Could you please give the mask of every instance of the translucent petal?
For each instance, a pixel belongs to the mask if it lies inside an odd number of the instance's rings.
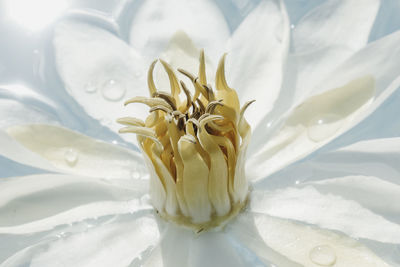
[[[139,259],[157,242],[159,235],[157,225],[152,216],[133,215],[129,218],[115,220],[111,223],[92,228],[82,232],[73,234],[65,237],[42,242],[27,249],[18,252],[3,263],[4,266],[21,266],[25,265],[34,266],[106,266],[114,265],[119,266],[126,266],[135,259]]]
[[[333,194],[349,200],[353,200],[365,207],[375,212],[385,215],[398,216],[400,213],[400,185],[394,184],[378,178],[370,176],[346,176],[327,180],[312,182],[308,183],[320,192],[324,194]]]
[[[353,200],[336,195],[318,191],[311,185],[300,188],[289,187],[285,189],[277,190],[270,192],[260,192],[254,191],[251,204],[251,211],[264,213],[269,215],[312,223],[321,227],[341,231],[353,237],[370,239],[382,242],[395,243],[400,243],[400,225],[393,223],[381,216],[374,213]]]
[[[140,7],[132,22],[130,37],[131,44],[147,58],[147,64],[159,56],[166,49],[167,45],[171,38],[176,32],[181,31],[185,32],[193,41],[197,47],[205,49],[210,58],[217,59],[223,52],[225,43],[229,36],[229,30],[223,16],[217,6],[213,1],[205,0],[198,0],[189,2],[182,0],[174,0],[167,2],[159,0],[157,1],[145,1]]]
[[[398,63],[400,59],[400,50],[397,44],[400,40],[400,32],[397,32],[367,46],[344,63],[326,80],[315,91],[316,95],[307,99],[293,110],[289,112],[287,116],[283,116],[282,121],[286,120],[279,130],[275,131],[269,140],[249,161],[250,170],[253,177],[261,178],[314,151],[354,126],[370,114],[388,97],[400,86],[400,73]],[[260,138],[257,142],[263,142]],[[316,106],[320,105],[321,109]]]
[[[293,31],[293,41],[294,55],[290,59],[295,61],[297,72],[296,93],[295,98],[300,98],[305,95],[320,82],[324,80],[332,70],[354,53],[366,45],[368,38],[376,17],[380,4],[380,0],[369,0],[361,3],[356,0],[331,0],[326,1],[306,15],[295,27]]]
[[[71,173],[88,176],[119,179],[144,178],[147,174],[143,166],[142,160],[138,153],[118,146],[99,141],[70,130],[57,126],[41,124],[32,124],[9,127],[6,133],[1,133],[0,140],[3,144],[0,149],[2,155],[18,162],[36,167],[54,171],[57,170],[66,173]]]
[[[139,105],[132,105],[123,109],[123,101],[128,98],[139,95],[147,95],[146,74],[147,66],[143,65],[140,57],[134,50],[112,33],[100,28],[85,23],[65,21],[56,26],[53,42],[57,69],[67,91],[84,109],[88,114],[116,132],[120,126],[114,121],[118,118],[133,114],[144,117],[147,112]]]
[[[240,239],[250,248],[254,248],[259,257],[263,259],[267,263],[270,261],[278,266],[290,267],[311,266],[335,266],[339,267],[356,266],[390,266],[378,257],[370,250],[357,241],[344,235],[286,220],[281,219],[258,213],[248,213],[240,216],[236,222],[230,226],[230,232],[235,235]],[[258,247],[263,245],[266,249],[258,249]]]
[[[232,35],[228,48],[229,54],[227,58],[227,72],[228,84],[238,92],[241,103],[256,99],[256,103],[246,111],[246,117],[254,128],[266,114],[272,109],[274,102],[278,96],[281,87],[284,64],[286,58],[289,42],[289,23],[285,8],[281,1],[270,0],[272,1],[261,1],[259,5],[250,13]]]
[[[47,230],[59,225],[110,214],[127,213],[133,211],[139,204],[137,199],[145,194],[148,184],[144,181],[138,181],[128,184],[115,184],[110,181],[69,175],[47,174],[37,175],[7,178],[3,178],[0,182],[1,187],[0,208],[0,233],[6,234],[19,233],[29,233]],[[147,208],[144,204],[142,208]]]

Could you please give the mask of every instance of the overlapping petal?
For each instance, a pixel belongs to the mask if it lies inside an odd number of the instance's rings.
[[[155,1],[147,1],[143,2],[133,20],[130,36],[130,42],[146,59],[146,67],[150,62],[159,57],[166,48],[172,36],[177,32],[181,31],[188,35],[191,40],[193,40],[197,47],[204,48],[214,61],[215,65],[218,59],[223,52],[225,43],[229,36],[229,30],[223,15],[216,4],[212,1],[206,0],[197,0],[188,2],[183,0],[174,0],[167,2],[160,0]]]
[[[231,87],[237,90],[241,103],[255,99],[256,103],[246,111],[246,116],[252,127],[256,127],[260,121],[273,107],[274,102],[278,96],[280,91],[283,77],[285,63],[289,45],[289,23],[285,8],[282,1],[274,0],[270,1],[261,1],[239,26],[232,35],[228,48],[229,53],[227,65],[227,74]]]
[[[94,177],[100,177],[112,179],[120,179],[143,178],[146,176],[141,159],[137,152],[114,145],[99,141],[70,130],[57,126],[41,124],[32,124],[9,127],[5,132],[0,132],[0,140],[1,144],[0,153],[5,156],[20,163],[51,171],[76,174]]]
[[[236,222],[230,226],[232,234],[244,242],[249,248],[254,250],[265,263],[273,263],[278,266],[298,267],[301,266],[341,266],[345,267],[350,266],[389,266],[369,249],[355,240],[344,235],[287,220],[281,219],[258,213],[254,213],[249,216],[240,216]],[[267,249],[258,249],[263,246]]]
[[[362,3],[356,0],[329,0],[321,4],[302,19],[294,29],[293,34],[293,43],[294,53],[290,58],[296,69],[292,74],[296,75],[295,92],[295,99],[304,99],[316,85],[328,77],[331,72],[350,56],[366,45],[380,5],[380,0],[369,0]]]
[[[109,180],[88,178],[70,175],[46,174],[36,175],[18,177],[4,178],[0,181],[1,188],[0,207],[0,234],[13,234],[32,233],[42,231],[49,230],[58,225],[71,223],[89,218],[93,218],[106,215],[132,212],[140,206],[139,200],[147,191],[147,185],[145,181],[136,181],[129,184],[117,184]],[[144,203],[141,208],[147,208]]]
[[[145,254],[147,249],[149,249],[156,244],[159,237],[158,229],[153,216],[137,213],[125,217],[115,218],[111,223],[94,226],[86,231],[78,232],[68,232],[60,236],[49,236],[36,244],[19,251],[5,261],[1,266],[22,266],[26,265],[33,266],[106,266],[114,265],[119,266],[127,266],[136,259],[140,259]]]
[[[398,44],[400,40],[400,32],[397,32],[370,44],[365,48],[361,50],[345,62],[332,73],[329,78],[319,85],[315,91],[317,94],[307,99],[287,114],[281,127],[268,140],[264,140],[265,144],[249,161],[251,176],[257,178],[261,178],[305,156],[326,144],[358,123],[370,114],[388,97],[400,86],[400,69],[398,65],[400,61],[400,50]]]
[[[147,68],[143,63],[141,57],[130,47],[111,32],[86,23],[66,20],[56,26],[53,42],[57,69],[67,91],[84,109],[89,115],[98,120],[104,125],[117,132],[119,127],[115,120],[133,113],[140,117],[146,115],[146,111],[139,106],[135,106],[123,108],[123,100],[138,95],[146,95],[147,89],[145,75]]]

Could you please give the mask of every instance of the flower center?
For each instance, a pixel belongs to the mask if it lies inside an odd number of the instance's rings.
[[[126,101],[125,105],[132,103],[142,103],[150,106],[150,113],[145,122],[137,118],[127,117],[117,120],[126,127],[120,129],[120,133],[136,133],[137,137],[150,173],[150,193],[153,205],[159,214],[167,220],[192,228],[198,232],[223,225],[238,214],[246,204],[249,189],[244,170],[245,153],[251,134],[250,126],[243,117],[244,112],[251,102],[247,102],[241,109],[236,92],[227,85],[224,68],[225,56],[221,58],[216,74],[215,82],[216,92],[207,82],[205,68],[204,51],[200,55],[198,77],[182,69],[177,70],[189,79],[193,88],[193,96],[183,81],[178,81],[177,77],[169,64],[160,59],[160,62],[168,75],[171,89],[170,93],[157,90],[153,78],[153,71],[157,60],[152,63],[148,72],[148,85],[151,97],[135,97]]]

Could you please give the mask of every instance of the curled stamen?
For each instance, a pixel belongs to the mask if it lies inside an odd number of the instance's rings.
[[[194,123],[192,124],[196,125],[197,129],[201,130],[200,129],[200,124],[198,120],[193,118],[191,118],[187,121],[187,125],[190,123]]]
[[[202,104],[201,100],[197,99],[197,101],[196,101],[199,106],[200,112],[203,113],[204,113],[205,109],[205,107],[203,103]]]
[[[172,95],[166,92],[158,91],[153,94],[153,98],[160,98],[164,100],[171,106],[172,110],[177,110],[176,106],[176,102]]]
[[[195,137],[189,134],[187,134],[183,136],[182,135],[181,140],[187,141],[191,143],[196,144],[197,142]]]
[[[213,91],[211,85],[203,85],[203,86],[205,89],[207,93],[207,99],[210,101],[215,101],[215,96]]]
[[[125,117],[117,119],[117,123],[125,125],[140,126],[145,126],[145,123],[141,120],[137,118],[131,117]]]
[[[166,113],[171,113],[172,111],[172,110],[165,107],[166,106],[157,105],[159,106],[155,106],[150,109],[149,112],[152,112],[160,110],[165,112]]]
[[[154,60],[150,66],[149,70],[148,71],[148,76],[147,81],[149,89],[150,96],[152,96],[157,90],[155,86],[154,80],[153,77],[153,73],[155,65],[157,61],[158,60]]]
[[[204,50],[201,50],[200,55],[199,63],[200,61],[199,68],[199,76],[201,84],[206,85],[207,83],[205,67],[205,61]]]
[[[193,82],[195,81],[196,77],[194,75],[187,71],[183,69],[179,68],[178,67],[178,71],[187,77]]]
[[[187,101],[186,104],[186,108],[188,109],[191,105],[192,104],[191,95],[184,82],[182,81],[180,81],[181,86],[186,96]]]
[[[222,226],[229,220],[238,214],[245,205],[247,200],[248,186],[244,173],[244,158],[250,135],[250,127],[243,117],[245,111],[252,102],[248,102],[240,109],[239,101],[236,92],[227,85],[224,72],[224,55],[220,61],[216,75],[216,92],[207,82],[204,51],[200,52],[198,76],[181,69],[177,70],[192,81],[194,92],[193,97],[185,82],[178,80],[170,65],[160,59],[160,61],[168,75],[171,92],[157,91],[153,77],[156,60],[151,64],[148,73],[147,81],[151,97],[137,97],[129,99],[125,104],[136,103],[142,103],[150,107],[150,114],[144,122],[138,119],[129,117],[120,118],[117,122],[127,126],[121,129],[119,133],[134,133],[138,135],[138,143],[143,152],[150,171],[150,192],[152,203],[160,215],[167,220],[191,227],[196,231],[200,231]],[[181,89],[185,95],[186,100],[182,99]]]
[[[159,147],[162,151],[163,150],[163,146],[159,140],[157,139],[155,131],[151,129],[146,127],[132,126],[126,126],[128,127],[124,127],[119,130],[119,133],[133,133],[149,138],[155,142]]]
[[[243,106],[240,111],[239,122],[243,117],[244,113],[250,105],[256,101],[257,100],[250,100],[252,101],[247,101]]]
[[[206,108],[205,112],[208,113],[213,113],[216,107],[216,106],[221,105],[219,106],[223,106],[222,100],[219,100],[210,102],[209,103]]]
[[[178,110],[176,110],[171,113],[174,117],[178,117],[180,120],[180,118],[184,118],[185,116],[186,115],[182,113]]]
[[[201,115],[198,120],[199,122],[203,120],[205,118],[211,115],[212,114],[206,113],[205,113]]]
[[[132,103],[141,103],[149,106],[150,107],[159,106],[163,106],[167,108],[168,109],[173,109],[171,105],[166,101],[165,100],[160,98],[156,98],[140,97],[139,96],[127,100],[124,104],[125,106]]]

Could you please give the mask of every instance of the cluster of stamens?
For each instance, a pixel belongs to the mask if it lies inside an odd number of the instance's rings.
[[[153,78],[154,68],[157,60],[152,63],[148,72],[148,85],[151,97],[135,97],[126,101],[125,105],[133,103],[143,103],[150,107],[150,114],[145,121],[131,117],[119,118],[118,122],[126,126],[119,133],[137,133],[138,142],[143,152],[145,160],[150,172],[150,193],[153,205],[159,214],[167,220],[193,228],[198,232],[222,225],[237,214],[246,204],[248,192],[248,185],[244,172],[244,161],[246,150],[250,137],[250,127],[242,115],[251,102],[246,103],[241,109],[236,92],[227,86],[224,67],[225,55],[220,61],[215,79],[216,91],[207,83],[204,55],[201,51],[198,77],[182,69],[177,70],[189,79],[192,85],[193,96],[184,81],[179,81],[170,65],[164,61],[160,61],[168,76],[172,93],[157,90]]]

